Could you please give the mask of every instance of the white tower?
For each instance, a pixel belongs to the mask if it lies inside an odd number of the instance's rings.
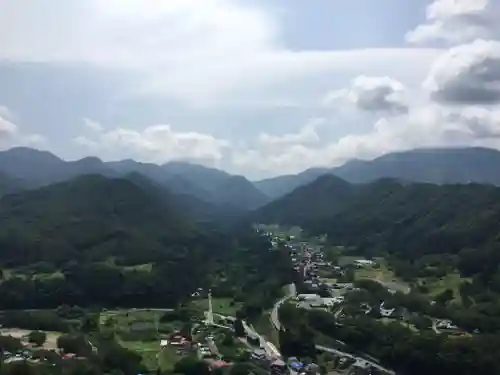
[[[209,308],[207,315],[207,324],[214,324],[213,312],[212,305],[212,296],[211,291],[209,288],[208,297],[208,310]]]

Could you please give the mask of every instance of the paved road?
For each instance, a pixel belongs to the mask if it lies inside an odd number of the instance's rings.
[[[275,303],[270,315],[270,319],[273,326],[277,331],[281,330],[281,326],[278,315],[280,306],[287,300],[295,296],[296,294],[296,287],[294,283],[288,285],[288,290],[287,295]]]

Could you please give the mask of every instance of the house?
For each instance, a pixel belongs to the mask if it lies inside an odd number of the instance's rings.
[[[288,369],[285,363],[281,360],[278,359],[273,362],[270,365],[271,374],[276,375],[282,375],[287,373],[288,371]]]
[[[388,317],[392,316],[395,311],[395,308],[388,309],[384,308],[384,303],[386,302],[382,302],[379,308],[381,316],[384,317]]]
[[[359,268],[367,266],[372,266],[376,263],[374,261],[361,259],[360,260],[356,260],[354,261],[354,265]]]
[[[267,352],[263,349],[254,349],[251,353],[250,358],[256,360],[264,360],[267,358],[266,353]]]
[[[299,294],[296,298],[297,301],[309,301],[321,299],[321,297],[317,294]]]
[[[189,342],[186,338],[179,334],[174,334],[170,339],[170,345],[175,346],[181,346],[185,345]]]
[[[457,329],[459,328],[457,326],[453,324],[451,320],[442,320],[436,324],[436,327],[442,329],[448,329],[452,330]]]
[[[335,296],[337,297],[323,298],[323,303],[324,301],[325,305],[330,306],[330,307],[336,305],[336,304],[340,304],[344,302],[345,298],[344,296]]]

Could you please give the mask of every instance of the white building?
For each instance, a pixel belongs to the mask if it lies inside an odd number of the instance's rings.
[[[297,301],[312,301],[317,300],[322,298],[317,294],[299,294],[296,298]]]
[[[355,260],[354,263],[355,265],[360,267],[367,266],[371,266],[375,264],[375,262],[371,260],[367,260],[361,259],[359,260]]]

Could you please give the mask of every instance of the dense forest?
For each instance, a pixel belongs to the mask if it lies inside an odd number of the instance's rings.
[[[248,300],[250,306],[262,304],[264,300],[272,301],[270,296],[257,296],[246,291],[248,284],[265,283],[271,296],[291,277],[286,254],[269,251],[269,244],[250,228],[223,231],[195,222],[180,209],[175,196],[167,192],[153,191],[144,179],[110,178],[94,175],[89,175],[37,189],[4,196],[0,200],[0,265],[2,281],[0,285],[0,309],[35,308],[54,308],[63,304],[83,306],[174,307],[199,288],[206,290],[211,287],[220,295],[239,295],[242,302]],[[284,265],[281,273],[269,269],[272,264]]]
[[[328,235],[330,241],[337,245],[356,246],[358,250],[370,254],[389,254],[411,263],[429,255],[456,255],[458,265],[464,273],[471,275],[479,271],[493,273],[500,263],[500,252],[496,251],[499,238],[498,224],[500,220],[500,188],[489,185],[470,184],[460,185],[438,185],[415,183],[405,183],[389,179],[380,180],[370,184],[352,185],[334,176],[325,175],[319,178],[312,184],[302,187],[256,211],[254,218],[263,222],[301,225],[312,233]]]

